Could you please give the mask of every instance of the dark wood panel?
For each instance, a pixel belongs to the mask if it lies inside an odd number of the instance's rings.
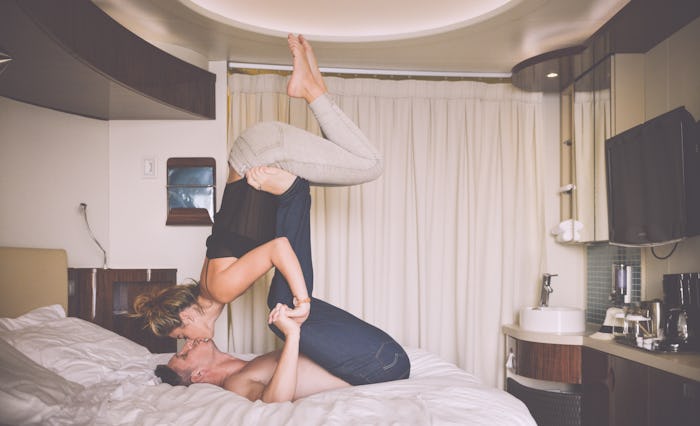
[[[605,353],[585,347],[582,347],[582,382],[583,386],[582,409],[582,424],[586,426],[606,426],[609,424],[610,400],[610,375],[609,356]]]
[[[700,0],[632,0],[580,46],[544,53],[521,62],[512,68],[512,81],[515,86],[528,91],[559,92],[588,70],[610,55],[617,53],[645,53],[678,30],[700,16]],[[558,72],[560,77],[551,80],[546,77],[547,72]]]
[[[164,288],[176,285],[176,269],[113,269],[91,268],[69,268],[69,315],[78,317],[115,332],[146,347],[153,353],[175,352],[177,344],[175,339],[156,337],[142,320],[128,316],[133,312],[133,301],[140,293],[157,291]],[[95,304],[93,316],[93,289],[95,293]]]
[[[575,384],[581,384],[581,346],[538,343],[519,340],[517,343],[516,358],[516,373],[523,376],[536,379]]]
[[[123,27],[88,0],[55,1],[51,0],[7,0],[0,2],[0,39],[3,50],[13,58],[0,77],[0,95],[21,101],[62,111],[99,119],[215,119],[215,75],[172,56],[141,39]]]
[[[649,367],[645,365],[611,355],[612,382],[611,389],[611,424],[617,426],[644,426],[649,424],[648,419],[649,402],[648,398],[649,380]]]
[[[650,385],[649,394],[649,425],[655,425],[695,426],[700,423],[700,383],[653,368],[650,371],[649,381]]]

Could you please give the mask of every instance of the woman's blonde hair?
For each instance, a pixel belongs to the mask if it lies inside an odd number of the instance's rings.
[[[198,307],[197,301],[200,293],[198,284],[189,284],[187,285],[178,285],[171,287],[152,293],[145,293],[137,296],[134,302],[134,307],[135,313],[131,316],[144,318],[147,327],[149,327],[155,335],[162,336],[168,336],[172,330],[182,325],[180,316],[180,312],[191,306]]]

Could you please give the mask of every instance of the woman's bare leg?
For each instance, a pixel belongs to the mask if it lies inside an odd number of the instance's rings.
[[[303,98],[310,104],[317,98],[326,92],[325,85],[317,66],[312,67],[309,61],[309,54],[313,58],[313,51],[307,51],[306,46],[309,42],[303,43],[300,41],[299,37],[289,34],[288,37],[288,45],[293,57],[293,71],[288,83],[287,92],[290,97]]]
[[[281,122],[263,122],[249,128],[235,140],[228,162],[242,175],[247,174],[248,170],[257,166],[273,166],[305,179],[317,185],[355,185],[376,179],[383,170],[381,154],[357,126],[329,97],[313,51],[308,41],[301,36],[288,35],[288,43],[293,59],[294,68],[287,86],[288,96],[306,99],[318,122],[325,138]],[[250,184],[256,188],[255,182]]]

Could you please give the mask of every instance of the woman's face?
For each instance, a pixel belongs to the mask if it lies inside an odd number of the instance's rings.
[[[209,339],[213,337],[213,324],[209,324],[204,315],[197,307],[193,305],[185,309],[180,312],[180,317],[182,325],[173,329],[168,335],[173,338],[182,339]]]

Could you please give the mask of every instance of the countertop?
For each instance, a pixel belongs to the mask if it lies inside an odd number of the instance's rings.
[[[598,330],[600,325],[588,324],[585,333],[564,334],[532,332],[523,330],[517,325],[504,325],[502,329],[503,333],[516,339],[540,343],[583,346],[598,350],[616,356],[630,360],[680,376],[700,382],[700,353],[667,353],[653,352],[629,346],[610,340],[603,340],[589,337]]]

